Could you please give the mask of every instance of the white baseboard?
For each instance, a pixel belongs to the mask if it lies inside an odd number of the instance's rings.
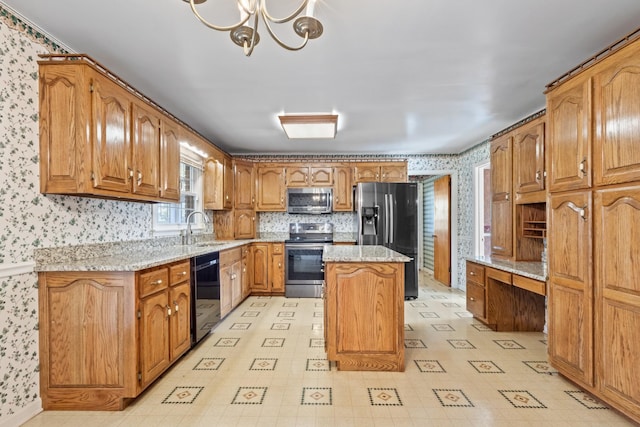
[[[30,273],[34,272],[35,262],[23,262],[21,263],[8,263],[0,264],[0,278]]]
[[[3,418],[0,422],[0,427],[17,427],[21,425],[41,412],[42,412],[42,403],[40,398],[38,398],[32,402],[15,413],[11,415],[6,419]]]

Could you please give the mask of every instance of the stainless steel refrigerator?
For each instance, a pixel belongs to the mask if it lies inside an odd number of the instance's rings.
[[[418,255],[418,195],[416,183],[360,183],[356,185],[354,200],[358,223],[358,245],[381,245],[412,258],[411,262],[405,263],[405,299],[415,299],[418,295],[418,267],[416,262]]]

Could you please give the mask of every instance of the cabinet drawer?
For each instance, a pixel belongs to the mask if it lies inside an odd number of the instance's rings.
[[[483,266],[467,261],[466,268],[466,272],[467,282],[471,281],[481,285],[485,284],[484,283],[484,277],[485,269]]]
[[[184,281],[189,280],[190,276],[190,262],[184,262],[170,266],[169,269],[169,274],[170,286],[177,284]]]
[[[492,279],[502,283],[509,284],[509,286],[512,282],[512,274],[508,272],[491,268],[486,268],[485,274],[488,279]]]
[[[220,252],[220,268],[222,268],[230,265],[241,258],[241,250],[242,252],[241,246],[237,248],[231,249]]]
[[[545,282],[543,282],[514,274],[512,278],[514,286],[536,293],[540,295],[546,295],[546,286]]]
[[[468,282],[466,287],[467,303],[467,311],[471,312],[475,317],[484,318],[485,316],[485,288],[473,282]]]
[[[139,278],[139,287],[140,297],[144,297],[167,288],[169,283],[169,277],[168,268],[163,267],[158,269],[150,270],[140,273]]]
[[[272,244],[272,253],[275,254],[282,254],[284,251],[284,244],[277,243],[273,243],[275,244]]]

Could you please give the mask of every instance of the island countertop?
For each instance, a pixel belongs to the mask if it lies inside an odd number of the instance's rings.
[[[325,245],[323,252],[323,262],[410,262],[411,258],[382,246],[366,245],[339,245],[337,246]]]

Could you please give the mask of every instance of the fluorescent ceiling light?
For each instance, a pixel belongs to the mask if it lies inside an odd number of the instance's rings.
[[[279,119],[282,126],[289,139],[308,139],[335,138],[337,129],[337,123],[338,115],[332,114],[324,114],[300,115],[278,115]]]

